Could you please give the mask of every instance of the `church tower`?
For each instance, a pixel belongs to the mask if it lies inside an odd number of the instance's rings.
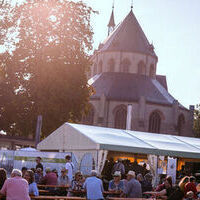
[[[108,27],[108,36],[99,46],[91,58],[92,63],[91,72],[88,83],[93,87],[95,92],[90,98],[91,110],[88,116],[84,119],[84,123],[99,126],[115,128],[126,129],[127,110],[127,106],[131,104],[132,106],[131,130],[158,133],[162,133],[186,136],[192,136],[192,121],[193,111],[186,108],[179,103],[168,91],[166,76],[160,75],[157,74],[157,66],[158,58],[155,52],[152,44],[150,44],[134,14],[132,8],[123,21],[115,28],[114,15],[114,9],[113,7]]]
[[[108,36],[112,33],[115,27],[114,14],[114,5],[113,3],[112,10],[112,11],[109,22],[107,26],[108,26]]]

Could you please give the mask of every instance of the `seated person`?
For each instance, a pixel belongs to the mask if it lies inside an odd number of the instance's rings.
[[[57,178],[58,180],[56,173],[52,172],[50,168],[46,168],[45,173],[46,171],[46,174],[41,180],[40,184],[49,185],[57,185]]]
[[[164,182],[156,187],[156,192],[159,192],[165,189],[166,189],[166,187],[165,182],[167,185],[167,182],[165,181],[166,179],[170,181],[171,182],[172,182],[172,177],[171,176],[167,176],[164,180]],[[169,180],[170,178],[171,180]]]
[[[28,183],[23,177],[22,179],[22,173],[21,171],[17,169],[13,169],[11,174],[11,178],[10,178],[5,181],[3,186],[1,190],[0,189],[0,194],[6,195],[6,199],[9,200],[13,199],[18,200],[30,200],[29,192],[29,188]]]
[[[30,195],[39,196],[39,192],[37,186],[37,185],[34,179],[34,172],[31,170],[27,170],[24,176],[24,180],[25,179],[28,181],[29,185],[29,193]]]
[[[185,194],[188,194],[186,193],[192,191],[194,194],[194,198],[197,199],[197,195],[196,182],[196,178],[192,176],[189,178],[189,182],[185,185]]]
[[[194,195],[195,194],[191,191],[190,191],[186,193],[186,199],[184,200],[195,200]]]
[[[134,198],[141,198],[142,196],[142,190],[141,185],[138,180],[135,179],[135,172],[130,170],[127,175],[127,181],[125,185],[124,186],[123,194],[122,195],[123,197]]]
[[[83,186],[86,192],[86,195],[87,199],[96,200],[101,200],[105,199],[103,197],[103,190],[104,192],[102,180],[97,177],[97,172],[94,170],[92,170],[91,173],[91,177],[88,177],[85,181],[84,186]]]
[[[83,192],[84,190],[84,186],[83,188],[84,183],[84,179],[82,174],[79,170],[77,173],[76,171],[74,178],[71,183],[71,187],[72,191],[70,192],[69,192],[68,196],[76,196],[80,197],[84,196]]]
[[[190,177],[186,176],[182,178],[179,183],[179,186],[182,192],[185,194],[185,185],[189,182],[189,178]]]
[[[37,184],[40,183],[43,177],[43,173],[41,168],[37,168],[36,171],[35,175],[34,173],[35,177],[35,181]]]
[[[166,188],[159,192],[149,192],[147,193],[154,195],[152,196],[161,197],[162,199],[175,200],[182,200],[182,199],[184,195],[181,191],[179,187],[173,187],[172,184],[172,179],[169,175],[165,180],[164,183],[165,187]]]
[[[68,176],[67,175],[67,171],[64,167],[61,171],[61,174],[58,178],[58,185],[62,186],[66,186],[69,187],[70,185],[70,181]],[[58,195],[66,196],[67,194],[67,188],[59,188],[57,191]]]
[[[112,179],[109,183],[109,187],[108,190],[111,191],[118,191],[122,192],[124,188],[124,185],[122,180],[121,179],[121,172],[119,171],[115,171],[113,175],[113,181]]]

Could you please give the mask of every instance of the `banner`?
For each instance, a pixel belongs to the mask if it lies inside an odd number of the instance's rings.
[[[176,167],[177,159],[175,158],[176,159],[169,157],[168,156],[167,171],[167,175],[172,177],[172,183],[175,184],[176,182]]]

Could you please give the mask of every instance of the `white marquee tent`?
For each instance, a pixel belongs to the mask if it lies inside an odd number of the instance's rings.
[[[38,144],[37,149],[43,151],[53,151],[68,152],[72,152],[75,156],[79,165],[85,166],[89,162],[88,159],[91,160],[91,166],[93,162],[93,164],[97,170],[101,171],[103,167],[108,151],[112,151],[133,153],[148,154],[168,156],[174,157],[189,158],[196,158],[200,159],[200,139],[188,137],[182,137],[173,135],[161,134],[157,134],[144,132],[132,131],[109,128],[100,127],[69,123],[65,123],[51,134],[45,139]]]

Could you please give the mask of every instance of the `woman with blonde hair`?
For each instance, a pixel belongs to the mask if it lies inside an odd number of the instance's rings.
[[[179,183],[179,187],[181,191],[185,194],[185,185],[189,182],[189,178],[190,177],[186,176],[182,178]]]

